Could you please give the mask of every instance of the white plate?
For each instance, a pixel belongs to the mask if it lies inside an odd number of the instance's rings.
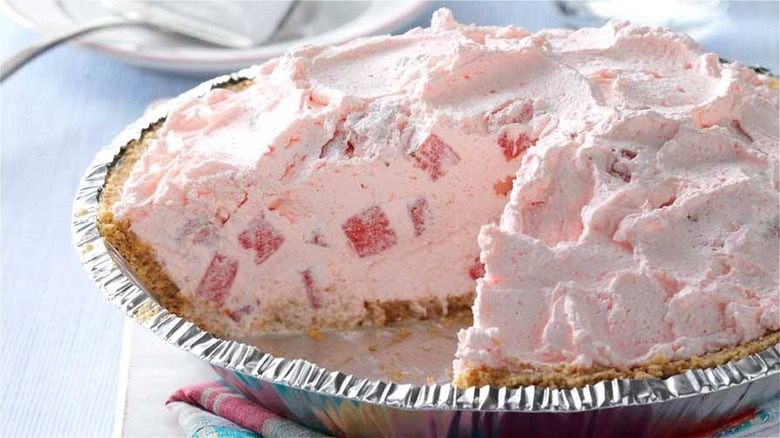
[[[337,2],[305,1],[298,5],[295,13],[281,38],[290,38],[285,40],[247,49],[226,49],[206,46],[196,41],[142,28],[131,28],[101,31],[80,40],[83,45],[135,65],[174,72],[202,75],[214,75],[232,72],[282,54],[295,46],[306,44],[337,44],[359,37],[390,32],[410,22],[425,6],[424,0],[408,0],[404,1],[383,1]],[[43,33],[57,32],[87,21],[110,14],[98,1],[45,1],[0,0],[0,6],[14,20],[23,25]],[[301,30],[305,35],[292,34]]]

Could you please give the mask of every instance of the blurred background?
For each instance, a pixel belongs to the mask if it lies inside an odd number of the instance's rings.
[[[124,396],[120,387],[123,316],[100,295],[81,270],[70,240],[71,204],[80,176],[97,151],[156,100],[177,95],[211,76],[236,70],[279,54],[298,44],[329,44],[378,33],[400,33],[417,26],[427,26],[434,9],[448,6],[460,22],[484,25],[515,25],[534,31],[544,28],[597,25],[612,17],[625,18],[651,25],[666,25],[689,33],[704,47],[727,59],[780,71],[779,36],[780,9],[778,2],[677,1],[531,2],[432,2],[410,1],[384,2],[222,2],[215,8],[213,3],[18,1],[4,0],[0,2],[0,58],[5,60],[44,37],[85,25],[125,26],[104,30],[41,55],[2,83],[0,90],[0,199],[1,213],[0,378],[0,436],[108,436],[113,430],[117,401]]]

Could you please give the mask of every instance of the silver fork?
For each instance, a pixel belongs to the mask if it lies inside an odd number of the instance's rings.
[[[145,13],[139,10],[120,6],[121,2],[104,1],[103,4],[118,15],[104,17],[74,27],[47,37],[22,49],[4,61],[0,67],[0,83],[9,77],[28,62],[44,52],[62,43],[93,32],[106,29],[125,27],[145,27],[165,32],[173,33],[202,41],[217,46],[240,49],[251,47],[265,41],[255,41],[244,35],[204,23],[199,23],[190,19],[185,20],[177,19],[176,14]],[[298,0],[290,2],[283,16],[270,36],[266,40],[271,39],[279,32],[290,17]]]

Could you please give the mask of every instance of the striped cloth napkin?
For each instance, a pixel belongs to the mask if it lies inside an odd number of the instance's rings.
[[[261,437],[272,438],[293,437],[310,438],[324,436],[319,433],[267,411],[242,396],[222,381],[212,383],[198,384],[181,388],[172,395],[167,403],[167,407],[177,418],[187,436],[194,438],[250,438]],[[697,436],[718,438],[735,437],[780,437],[780,395],[753,413],[748,414],[717,429]]]
[[[258,405],[248,400],[228,386],[223,380],[210,383],[192,385],[177,390],[166,403],[167,407],[177,418],[186,435],[193,438],[251,438],[260,437],[273,438],[292,437],[307,438],[322,437],[323,435],[287,419],[278,416],[262,408]]]

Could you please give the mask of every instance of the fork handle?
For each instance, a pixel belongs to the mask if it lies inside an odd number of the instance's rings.
[[[145,23],[118,17],[107,17],[88,22],[71,28],[44,38],[20,50],[2,62],[0,66],[0,83],[9,77],[21,67],[42,53],[62,43],[89,33],[99,30],[110,28],[128,26],[144,26]]]

